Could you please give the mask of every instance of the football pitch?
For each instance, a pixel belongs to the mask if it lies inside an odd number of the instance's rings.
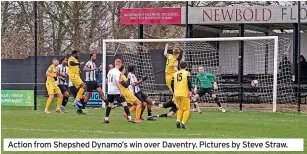
[[[218,111],[205,111],[201,114],[195,113],[191,113],[190,119],[185,130],[175,128],[175,117],[169,118],[160,118],[156,121],[146,121],[136,124],[128,123],[123,116],[123,110],[120,108],[113,109],[110,116],[110,124],[104,124],[103,119],[105,114],[105,110],[101,108],[87,108],[85,116],[77,115],[70,102],[68,105],[68,113],[61,114],[54,112],[56,103],[55,100],[52,104],[51,114],[46,114],[43,112],[45,103],[45,99],[40,98],[38,104],[38,110],[34,111],[32,108],[18,107],[2,107],[1,115],[2,119],[2,142],[4,138],[304,138],[304,152],[238,152],[241,153],[269,153],[278,154],[289,153],[302,154],[307,152],[307,115],[296,113],[275,113],[253,112],[247,112],[229,111],[225,113]],[[153,152],[2,152],[9,154],[23,153],[21,154],[30,153],[81,153],[155,153]],[[157,153],[206,153],[210,154],[217,153],[238,153],[236,152],[154,152]],[[164,113],[169,111],[166,109],[153,109],[153,114]],[[144,118],[148,117],[145,109]]]

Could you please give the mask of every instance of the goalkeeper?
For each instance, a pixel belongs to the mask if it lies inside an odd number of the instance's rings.
[[[221,103],[220,103],[218,98],[214,92],[214,90],[217,90],[216,76],[214,74],[206,72],[204,72],[204,67],[200,66],[199,68],[199,72],[196,76],[195,82],[195,86],[194,90],[196,98],[196,103],[195,101],[196,106],[198,106],[197,101],[199,101],[201,97],[207,93],[207,94],[211,95],[211,96],[218,105],[220,110],[223,112],[226,112],[225,109],[222,108]],[[200,82],[200,87],[198,91],[197,90],[197,86]],[[213,84],[212,86],[212,79],[214,83]]]

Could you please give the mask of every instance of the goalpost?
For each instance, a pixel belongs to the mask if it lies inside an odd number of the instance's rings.
[[[263,36],[261,37],[231,37],[209,38],[193,38],[159,39],[113,39],[103,40],[103,70],[106,70],[107,53],[118,54],[121,58],[126,66],[133,64],[137,66],[135,73],[139,79],[144,76],[148,76],[148,80],[141,85],[141,89],[145,92],[151,94],[161,93],[161,91],[167,91],[164,77],[165,57],[162,58],[165,43],[169,43],[170,49],[179,48],[182,54],[179,60],[185,60],[188,64],[188,69],[194,78],[198,71],[198,66],[204,66],[206,71],[213,73],[217,76],[218,89],[217,94],[222,102],[229,102],[231,97],[238,98],[238,89],[244,86],[244,97],[255,97],[257,101],[256,104],[271,106],[270,111],[276,112],[278,103],[283,104],[295,102],[294,92],[292,87],[291,66],[284,62],[289,52],[290,40],[280,39],[276,36]],[[240,41],[244,43],[244,52],[242,57],[238,54]],[[239,84],[236,79],[239,75],[240,65],[242,66],[243,78]],[[250,82],[257,79],[259,82],[259,87],[251,87]],[[103,71],[103,79],[106,79],[106,71]],[[106,92],[106,85],[103,83],[103,91]],[[243,64],[240,63],[240,57],[244,60]],[[161,63],[164,63],[164,67],[161,67]]]

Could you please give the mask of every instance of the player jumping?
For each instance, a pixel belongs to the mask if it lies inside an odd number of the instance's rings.
[[[142,102],[143,102],[142,107],[141,117],[147,105],[148,116],[147,120],[153,121],[157,119],[153,118],[152,113],[151,106],[152,108],[152,100],[140,89],[139,85],[147,79],[147,77],[143,77],[141,80],[137,80],[137,79],[134,73],[135,71],[135,65],[129,65],[128,68],[128,78],[130,81],[130,83],[129,88],[132,93]],[[135,110],[135,106],[133,106],[130,108],[130,112],[134,111]]]
[[[186,71],[187,65],[187,63],[185,62],[181,62],[179,66],[182,69],[173,75],[173,79],[171,82],[171,86],[174,93],[174,99],[179,108],[178,110],[176,123],[176,127],[179,128],[186,129],[185,125],[188,120],[190,112],[190,98],[192,95],[192,84],[190,78],[190,72]]]
[[[79,56],[79,52],[77,50],[73,50],[75,51],[72,51],[72,55],[71,56],[68,60],[69,76],[69,78],[73,84],[78,90],[75,101],[74,100],[74,105],[77,110],[78,115],[83,114],[82,108],[79,107],[83,105],[80,100],[83,95],[84,91],[85,91],[86,87],[82,80],[81,79],[80,74],[79,65],[83,65],[84,63],[85,62],[80,62],[79,64],[78,60]]]
[[[85,105],[86,105],[90,98],[92,94],[93,90],[96,90],[99,94],[102,100],[102,101],[106,102],[104,94],[101,89],[101,88],[98,84],[97,80],[96,79],[96,72],[97,68],[95,63],[96,59],[96,54],[90,54],[90,59],[85,65],[83,69],[83,71],[85,71],[86,76],[85,83],[86,81],[87,91],[88,92],[87,94],[84,101],[85,101]]]
[[[222,108],[221,103],[220,103],[218,98],[214,92],[218,87],[217,88],[216,77],[214,74],[206,72],[204,72],[204,67],[202,66],[199,67],[199,72],[196,76],[194,92],[197,93],[196,96],[197,101],[199,101],[200,97],[201,97],[207,93],[213,98],[218,105],[220,110],[223,112],[226,112],[225,109]],[[197,92],[197,86],[199,82],[200,84],[200,88]],[[212,79],[214,83],[212,84]]]
[[[52,63],[48,68],[46,72],[46,78],[47,76],[46,85],[47,91],[49,96],[47,100],[46,105],[44,112],[46,113],[50,113],[49,108],[51,103],[53,99],[55,94],[57,94],[58,97],[57,104],[56,112],[62,113],[62,112],[60,108],[62,103],[63,97],[63,96],[60,89],[57,84],[57,76],[58,78],[57,70],[56,68],[59,63],[59,61],[55,58],[53,58],[52,61]]]
[[[123,107],[126,114],[127,114],[128,122],[134,122],[132,119],[131,115],[130,117],[130,112],[125,99],[123,96],[123,93],[119,87],[121,86],[120,81],[121,72],[118,70],[120,69],[122,65],[122,61],[120,59],[116,59],[115,62],[115,68],[111,69],[108,73],[107,77],[108,85],[108,96],[107,94],[108,102],[108,106],[106,110],[106,114],[105,116],[104,123],[109,123],[109,117],[113,104],[113,103],[115,100],[119,103],[121,103]]]
[[[136,111],[136,115],[135,122],[137,123],[142,122],[141,118],[142,106],[142,102],[134,95],[133,94],[129,89],[130,81],[126,78],[125,74],[126,70],[124,65],[122,65],[119,70],[121,72],[120,83],[120,87],[119,87],[126,101],[132,105],[133,106],[129,109],[130,113]],[[125,112],[124,114],[125,118],[127,118],[127,114]]]
[[[63,95],[64,96],[63,99],[61,107],[61,111],[64,112],[66,112],[65,107],[67,104],[69,97],[68,86],[67,81],[68,75],[67,58],[63,58],[61,61],[61,65],[60,63],[57,67],[58,76],[59,75],[57,83],[59,88],[60,88],[61,92]]]
[[[177,48],[176,47],[173,51],[173,54],[169,54],[167,53],[168,49],[168,44],[166,44],[165,47],[164,55],[166,56],[167,60],[166,62],[165,75],[166,84],[169,89],[170,90],[172,91],[171,87],[171,83],[173,75],[178,71],[177,66],[178,68],[178,60],[177,60],[180,54],[180,50]]]
[[[166,57],[167,58],[165,70],[165,76],[166,84],[170,91],[172,91],[171,85],[171,81],[173,76],[178,70],[178,60],[177,60],[180,54],[180,50],[177,48],[176,47],[173,51],[173,54],[168,54],[168,44],[166,44],[165,47],[164,54]],[[163,105],[164,108],[172,107],[170,111],[171,112],[173,112],[169,114],[172,115],[176,113],[177,112],[177,108],[176,105],[172,99],[167,102],[166,102],[165,106]],[[176,107],[176,112],[175,110]]]

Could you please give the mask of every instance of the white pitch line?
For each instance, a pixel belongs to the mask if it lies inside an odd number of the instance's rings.
[[[279,114],[289,115],[294,116],[303,116],[303,117],[307,116],[307,114],[303,113],[299,114],[288,113],[280,112],[276,112]]]
[[[193,136],[197,136],[208,135],[208,133],[202,134],[190,134],[184,133],[180,134],[168,133],[150,133],[152,132],[144,133],[139,133],[131,132],[133,133],[122,132],[118,131],[118,132],[107,131],[99,130],[94,130],[90,131],[84,130],[58,130],[54,129],[50,130],[42,129],[22,128],[2,128],[0,129],[7,130],[11,130],[28,131],[33,131],[50,132],[74,132],[91,133],[103,133],[118,134],[122,134],[129,135],[133,134],[148,135],[152,135],[169,136],[186,136],[190,137]],[[211,136],[210,137],[215,137],[225,138],[226,136],[222,134],[215,134]],[[242,136],[240,137],[253,138],[264,138],[266,137],[248,136]],[[206,136],[207,139],[209,136]]]
[[[1,129],[7,130],[11,130],[28,131],[33,131],[50,132],[74,132],[91,133],[102,133],[119,134],[133,134],[150,135],[159,135],[163,136],[167,135],[176,136],[200,136],[204,134],[188,134],[184,133],[182,134],[164,133],[149,133],[151,132],[145,133],[135,133],[119,132],[121,131],[115,132],[110,131],[96,130],[89,131],[85,130],[54,130],[56,129],[49,130],[43,129],[21,128],[3,128]],[[225,135],[214,135],[217,137],[222,137]]]

